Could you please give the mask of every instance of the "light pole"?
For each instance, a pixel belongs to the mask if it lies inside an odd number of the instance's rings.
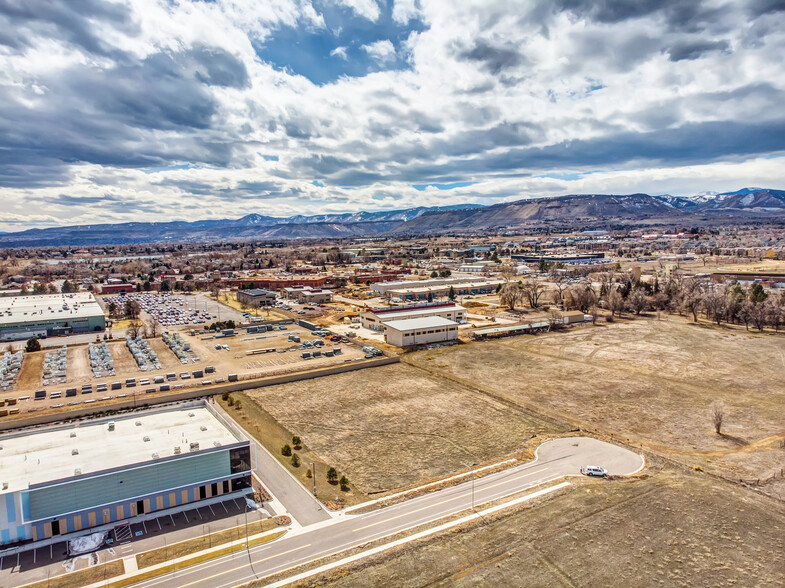
[[[311,461],[311,465],[313,477],[313,494],[316,498],[317,494],[316,485],[316,480],[315,463]]]

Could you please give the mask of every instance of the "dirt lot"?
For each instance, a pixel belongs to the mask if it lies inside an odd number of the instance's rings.
[[[785,467],[785,453],[779,444],[785,437],[781,409],[785,396],[785,338],[775,335],[762,335],[693,325],[674,317],[669,320],[642,319],[537,336],[511,338],[406,355],[403,359],[461,382],[465,381],[482,382],[481,388],[548,414],[560,416],[589,430],[596,428],[678,459],[689,465],[700,465],[733,478],[768,478]],[[722,435],[715,435],[709,408],[715,400],[725,403],[727,414]]]
[[[386,552],[347,568],[341,568],[298,586],[393,586],[402,587],[437,586],[746,586],[781,585],[785,582],[785,541],[780,530],[785,523],[785,508],[781,503],[701,474],[663,469],[641,479],[608,482],[581,480],[562,494],[502,512],[499,516]]]
[[[287,429],[300,436],[309,448],[347,475],[362,492],[378,492],[426,482],[465,469],[467,465],[499,461],[522,451],[534,435],[540,436],[558,433],[564,429],[534,418],[525,411],[493,399],[468,387],[447,381],[414,367],[398,364],[389,366],[251,391],[248,395]]]
[[[360,346],[326,342],[321,352],[340,347],[342,354],[331,358],[323,357],[307,360],[302,359],[303,350],[295,349],[298,344],[287,341],[289,334],[299,335],[302,340],[312,341],[315,337],[310,331],[294,325],[288,325],[287,330],[253,334],[248,334],[242,329],[236,337],[204,340],[202,335],[191,336],[188,329],[180,330],[181,336],[190,343],[200,361],[183,365],[173,352],[160,337],[146,340],[158,356],[161,370],[143,372],[139,368],[124,339],[116,339],[108,342],[114,363],[116,375],[95,379],[90,366],[87,344],[68,346],[67,384],[42,385],[42,367],[46,351],[25,354],[20,375],[13,390],[1,394],[2,398],[15,398],[31,394],[36,390],[44,388],[50,393],[88,384],[122,382],[129,378],[141,379],[169,373],[191,372],[211,365],[217,369],[213,377],[225,377],[232,372],[244,376],[263,376],[290,373],[341,364],[352,359],[365,357]],[[34,403],[29,400],[18,405],[22,412],[34,408],[38,410],[46,409],[49,405],[67,402],[63,398]],[[248,355],[246,351],[265,348],[286,349],[288,351]],[[138,387],[107,392],[108,396],[144,391]],[[226,344],[230,350],[215,350],[215,344]],[[192,379],[180,382],[186,386],[196,384]],[[68,400],[76,402],[84,400],[80,396]]]

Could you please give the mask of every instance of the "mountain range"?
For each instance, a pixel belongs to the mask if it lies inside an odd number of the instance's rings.
[[[623,222],[710,222],[746,218],[785,219],[785,191],[760,188],[745,188],[734,192],[701,194],[689,197],[635,193],[626,195],[600,194],[585,194],[525,199],[488,206],[477,204],[461,204],[438,207],[420,207],[390,211],[363,211],[351,213],[282,217],[249,214],[238,219],[159,222],[138,222],[55,227],[0,234],[0,247],[78,246],[174,242],[206,242],[226,240],[336,238],[391,235],[415,235],[503,230],[546,224],[562,226],[595,226]]]

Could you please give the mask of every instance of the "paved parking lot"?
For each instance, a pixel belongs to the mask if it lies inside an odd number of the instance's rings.
[[[201,504],[189,510],[173,514],[167,514],[145,521],[128,525],[119,524],[111,534],[107,547],[92,554],[73,558],[68,556],[66,541],[25,552],[19,555],[0,557],[0,588],[4,588],[47,579],[68,571],[84,569],[90,566],[130,556],[153,549],[166,549],[167,545],[231,528],[240,527],[238,533],[242,534],[246,519],[245,501],[236,498],[213,503]],[[247,513],[248,523],[266,518],[263,513],[256,511]],[[276,514],[266,503],[265,508],[272,515]],[[19,580],[20,572],[24,574],[23,582]]]

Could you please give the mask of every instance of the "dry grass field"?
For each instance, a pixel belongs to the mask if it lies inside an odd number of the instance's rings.
[[[415,367],[397,364],[383,367],[250,391],[246,394],[291,432],[300,436],[310,449],[344,473],[363,492],[376,493],[426,482],[465,469],[467,465],[498,461],[524,451],[528,444],[540,443],[542,436],[561,433],[564,429],[535,418],[526,411],[493,399],[471,388],[442,379]]]
[[[778,335],[741,332],[691,324],[672,316],[669,320],[644,319],[585,327],[545,335],[514,338],[414,353],[404,356],[404,360],[459,382],[480,382],[482,389],[555,417],[559,416],[590,431],[594,428],[675,458],[688,465],[700,465],[732,478],[768,478],[785,466],[785,452],[780,445],[785,436],[782,408],[785,397],[785,338]],[[717,400],[725,404],[727,413],[721,436],[714,433],[710,406]]]
[[[298,584],[302,587],[331,586],[352,587],[395,586],[401,588],[425,586],[678,586],[693,587],[783,585],[785,581],[785,539],[780,531],[785,523],[785,508],[781,503],[700,473],[658,468],[639,479],[611,481],[572,480],[576,485],[554,496],[505,511],[498,516],[398,548]]]

